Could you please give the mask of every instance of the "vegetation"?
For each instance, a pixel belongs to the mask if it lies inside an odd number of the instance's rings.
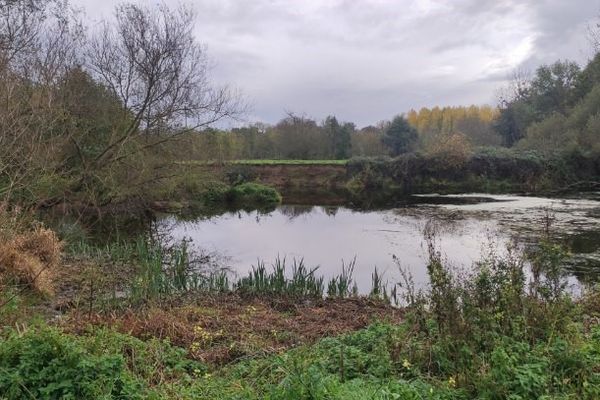
[[[384,144],[389,147],[392,156],[397,156],[401,154],[409,152],[413,150],[418,139],[418,137],[416,129],[410,125],[406,119],[402,116],[396,116],[386,129],[382,138]]]
[[[0,2],[0,77],[3,89],[3,105],[0,120],[0,191],[3,201],[27,206],[44,207],[60,204],[76,209],[97,208],[147,197],[149,193],[159,192],[167,179],[178,173],[170,167],[177,158],[171,152],[178,136],[236,114],[244,108],[229,90],[211,84],[207,76],[208,63],[204,50],[193,36],[194,13],[186,7],[171,9],[167,7],[150,8],[126,3],[116,7],[116,21],[99,24],[101,28],[88,34],[78,15],[66,1],[14,1]]]
[[[131,281],[131,296],[112,303],[100,302],[73,308],[57,326],[35,323],[19,328],[5,328],[0,343],[0,392],[7,400],[31,396],[38,398],[245,398],[256,399],[437,398],[442,399],[567,398],[596,399],[600,393],[600,332],[597,320],[600,310],[598,293],[592,291],[575,301],[566,290],[562,266],[567,252],[545,236],[537,248],[525,251],[513,246],[504,257],[491,253],[478,262],[469,275],[455,273],[438,252],[434,223],[425,228],[430,286],[427,291],[415,289],[409,276],[391,292],[374,272],[371,300],[353,297],[352,263],[342,268],[342,273],[327,284],[300,261],[293,263],[290,276],[283,260],[278,260],[270,273],[262,263],[235,284],[230,284],[225,275],[199,273],[185,243],[167,247],[140,241],[133,245],[103,248],[82,247],[73,254],[106,255],[114,260],[138,265],[137,272],[126,280]],[[331,331],[343,334],[322,338],[317,327],[346,325],[358,318],[369,325],[359,330]],[[404,306],[401,320],[383,302],[394,297]],[[526,279],[527,262],[533,266],[532,281]],[[362,320],[361,309],[380,320]],[[326,286],[330,300],[319,307]],[[96,297],[106,294],[101,285],[96,285]],[[297,336],[308,331],[315,329],[314,334]]]
[[[233,187],[227,194],[228,198],[234,203],[247,206],[273,205],[281,203],[281,195],[274,189],[257,183],[247,182]]]
[[[254,160],[232,160],[231,163],[233,164],[248,165],[344,165],[349,161],[344,159],[334,160],[291,160],[287,159],[281,160],[258,159]]]
[[[506,145],[527,149],[535,149],[546,154],[554,153],[559,149],[573,150],[578,149],[585,152],[598,152],[598,138],[594,125],[599,110],[596,104],[598,79],[596,72],[600,59],[597,55],[582,69],[571,61],[558,61],[552,65],[539,67],[531,79],[521,76],[515,77],[511,87],[502,99],[500,111],[496,124],[496,129],[503,138]]]
[[[291,113],[273,126],[259,123],[225,131],[214,128],[216,122],[242,114],[246,107],[234,91],[210,83],[208,57],[194,36],[194,13],[189,7],[154,7],[125,3],[116,6],[115,19],[88,29],[66,0],[0,0],[0,214],[0,399],[227,399],[600,399],[600,296],[596,287],[576,299],[566,290],[564,268],[568,251],[550,240],[548,225],[543,238],[526,250],[511,246],[505,255],[489,254],[463,275],[454,271],[441,256],[432,224],[425,231],[429,288],[418,291],[406,273],[403,281],[389,286],[375,268],[370,294],[361,298],[353,278],[355,262],[342,263],[340,274],[326,280],[301,260],[277,259],[270,268],[259,260],[247,276],[235,277],[191,249],[188,241],[175,242],[148,226],[148,210],[174,212],[190,209],[204,216],[210,209],[274,207],[282,202],[281,190],[348,194],[354,205],[374,205],[417,192],[504,191],[553,192],[597,188],[600,174],[600,54],[583,67],[567,60],[539,68],[531,80],[517,75],[496,109],[488,106],[422,108],[361,129],[332,115],[321,121]],[[143,224],[145,234],[133,237],[114,227],[101,243],[87,239],[88,230],[111,221],[110,214],[122,225]],[[51,229],[38,221],[52,215],[60,221]],[[265,171],[295,171],[293,176],[264,176]]]
[[[552,193],[564,191],[593,189],[597,184],[600,173],[600,159],[598,155],[576,151],[548,156],[536,151],[518,151],[503,149],[488,148],[466,153],[460,145],[454,152],[449,145],[445,150],[428,154],[407,154],[394,159],[353,159],[347,164],[348,174],[352,177],[347,186],[351,193],[360,199],[364,194],[375,191],[383,200],[390,197],[415,193],[445,192],[456,193],[470,191],[501,192]]]
[[[472,107],[463,107],[422,109],[417,112],[412,110],[405,116],[397,116],[396,124],[401,124],[401,120],[409,122],[402,127],[398,126],[400,130],[407,129],[406,143],[401,145],[402,149],[394,149],[394,134],[389,131],[393,122],[383,121],[375,126],[369,126],[358,129],[351,123],[339,123],[334,116],[329,116],[321,123],[308,118],[292,115],[273,126],[261,124],[224,131],[209,129],[193,136],[188,134],[185,139],[189,144],[182,157],[187,160],[206,161],[211,162],[218,161],[245,162],[244,159],[261,160],[271,160],[275,163],[285,163],[291,159],[315,160],[319,164],[330,160],[334,163],[339,160],[355,157],[373,157],[399,154],[398,151],[429,150],[432,145],[438,143],[438,138],[458,134],[466,138],[469,146],[499,146],[502,138],[493,130],[493,124],[496,113],[491,107]]]

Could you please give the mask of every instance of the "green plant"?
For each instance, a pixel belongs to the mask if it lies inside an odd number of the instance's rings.
[[[90,353],[77,341],[55,329],[43,328],[39,330],[30,330],[22,334],[11,332],[6,339],[0,342],[0,392],[3,398],[12,399],[34,398],[39,399],[116,398],[143,399],[143,387],[126,371],[124,359],[118,355],[98,355]]]
[[[269,295],[274,295],[298,298],[322,298],[324,289],[323,278],[315,275],[317,268],[309,269],[304,265],[303,259],[293,261],[290,279],[286,275],[286,260],[278,257],[273,265],[273,272],[268,272],[264,263],[259,261],[257,265],[252,267],[252,269],[247,276],[242,278],[236,283],[235,288],[238,292],[245,296],[250,295],[260,296]]]
[[[281,202],[281,196],[275,189],[256,183],[248,182],[232,187],[228,192],[227,197],[229,201],[235,204],[241,205],[245,207],[250,206],[270,206]]]
[[[357,294],[358,290],[352,276],[353,274],[356,263],[356,256],[351,262],[346,265],[342,259],[342,270],[341,274],[331,278],[328,283],[327,290],[327,295],[330,297],[338,297],[342,298]]]

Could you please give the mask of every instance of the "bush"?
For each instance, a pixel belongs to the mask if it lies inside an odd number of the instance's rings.
[[[8,400],[25,398],[48,399],[148,399],[171,398],[163,393],[172,382],[181,389],[192,382],[192,378],[204,375],[208,371],[204,364],[187,359],[185,350],[171,346],[168,341],[153,339],[145,342],[128,335],[120,334],[110,330],[101,329],[78,336],[67,334],[56,328],[41,327],[28,330],[24,334],[13,331],[6,334],[6,340],[0,342],[0,398]]]
[[[206,203],[211,204],[220,204],[226,201],[227,197],[230,187],[223,182],[213,181],[215,182],[210,182],[205,185],[205,188],[202,193],[202,197]]]
[[[256,205],[267,206],[275,205],[280,203],[282,199],[280,194],[273,188],[256,183],[253,183],[245,183],[232,187],[227,194],[228,200],[235,204],[252,206]]]
[[[409,195],[415,193],[480,191],[545,192],[572,185],[574,181],[583,184],[600,180],[600,157],[592,152],[584,152],[565,149],[544,153],[530,150],[518,151],[513,149],[491,148],[481,148],[472,153],[458,139],[449,141],[451,146],[446,143],[440,144],[439,150],[425,154],[415,153],[405,154],[393,159],[352,159],[347,166],[349,181],[347,187],[352,194],[359,195],[363,193],[388,191],[390,203],[400,195]]]

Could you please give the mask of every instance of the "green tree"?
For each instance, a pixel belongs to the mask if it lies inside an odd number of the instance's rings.
[[[414,150],[416,144],[418,140],[418,135],[416,129],[412,126],[409,123],[402,115],[399,115],[394,118],[391,123],[386,129],[382,138],[383,143],[388,147],[392,156],[396,156]]]
[[[351,142],[351,135],[355,128],[354,124],[350,123],[345,123],[341,126],[340,124],[335,116],[328,116],[323,123],[323,127],[330,140],[331,146],[331,157],[338,159],[346,159],[350,157],[352,143]]]
[[[339,130],[336,142],[336,150],[335,155],[336,159],[346,159],[350,157],[351,153],[352,142],[351,138],[356,129],[355,124],[347,122],[342,125],[340,130]]]
[[[575,62],[567,61],[558,61],[551,65],[544,65],[538,68],[533,79],[529,80],[517,76],[511,83],[512,88],[507,96],[501,99],[499,115],[495,124],[495,129],[502,137],[506,146],[512,146],[524,137],[529,126],[535,123],[539,122],[555,113],[566,115],[573,104],[574,90],[580,79],[581,70]]]
[[[536,120],[538,121],[555,112],[565,114],[572,103],[572,92],[576,85],[579,75],[581,71],[578,65],[574,62],[566,60],[567,61],[558,61],[551,65],[544,65],[538,68],[535,76],[531,83],[530,92],[530,100],[536,112]]]

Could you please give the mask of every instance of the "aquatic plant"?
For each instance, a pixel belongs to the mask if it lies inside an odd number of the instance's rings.
[[[305,265],[303,259],[298,260],[294,259],[292,266],[291,275],[288,279],[286,272],[287,272],[286,259],[278,257],[272,267],[272,272],[269,272],[265,266],[264,262],[260,261],[252,269],[246,277],[242,277],[235,285],[235,290],[244,295],[274,295],[296,297],[322,298],[324,289],[323,278],[314,275],[318,268],[308,269]]]
[[[356,264],[356,257],[354,257],[352,261],[346,265],[342,259],[342,273],[331,278],[328,283],[327,294],[330,297],[336,297],[343,298],[358,294],[358,289],[353,278],[354,269]]]

